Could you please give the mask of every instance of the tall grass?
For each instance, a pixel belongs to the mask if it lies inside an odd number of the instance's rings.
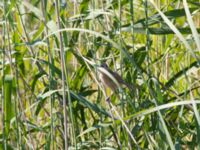
[[[0,5],[0,41],[0,69],[1,73],[0,88],[0,115],[0,141],[1,149],[114,149],[200,149],[200,117],[199,113],[200,95],[199,65],[200,61],[200,39],[199,35],[200,29],[200,3],[196,1],[160,1],[146,0],[142,1],[136,0],[132,1],[122,0],[111,1],[105,0],[60,1],[56,0],[8,1],[4,0]],[[122,87],[118,93],[112,93],[110,89],[104,87],[99,79],[99,66],[102,61],[106,62],[111,69],[118,72],[126,82],[135,88],[131,91]]]

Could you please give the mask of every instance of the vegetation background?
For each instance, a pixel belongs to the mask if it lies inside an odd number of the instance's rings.
[[[101,149],[106,150],[123,149],[200,149],[200,117],[199,113],[200,81],[199,75],[200,51],[200,0],[83,0],[0,0],[0,7],[0,78],[0,112],[0,141],[1,149],[89,149]],[[110,68],[118,72],[128,84],[135,85],[134,91],[122,88],[118,94],[112,94],[109,89],[104,89],[99,81],[98,65],[105,60]],[[106,92],[112,101],[106,101]]]

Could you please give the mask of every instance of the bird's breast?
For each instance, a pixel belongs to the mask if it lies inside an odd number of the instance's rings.
[[[117,88],[118,90],[118,86],[110,77],[103,73],[100,74],[100,79],[104,86],[111,88],[111,90],[116,91]]]

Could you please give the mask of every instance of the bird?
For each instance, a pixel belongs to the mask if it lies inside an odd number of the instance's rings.
[[[124,81],[120,75],[116,72],[112,71],[104,61],[100,66],[100,79],[103,84],[105,87],[109,87],[113,92],[115,92],[121,87],[124,85],[131,91],[132,90],[132,86]]]

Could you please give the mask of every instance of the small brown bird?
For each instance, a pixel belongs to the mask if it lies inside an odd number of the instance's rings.
[[[116,92],[117,89],[123,85],[124,85],[128,88],[130,89],[128,90],[132,90],[132,89],[131,85],[127,84],[117,72],[113,72],[107,65],[106,63],[102,63],[101,66],[100,70],[99,68],[100,72],[100,78],[102,82],[105,86],[110,88],[113,92]]]

